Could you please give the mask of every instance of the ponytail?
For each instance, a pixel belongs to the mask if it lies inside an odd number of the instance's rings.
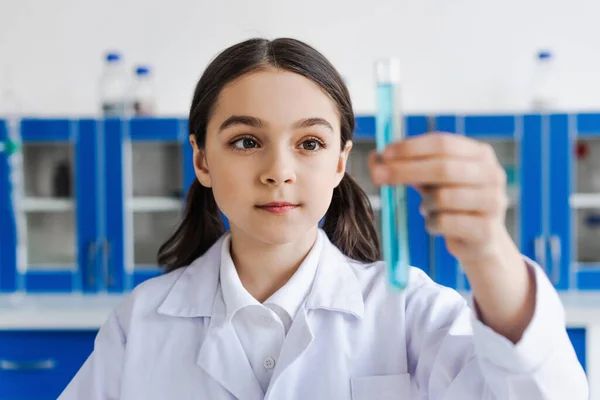
[[[159,266],[164,268],[166,273],[192,263],[197,258],[206,252],[225,232],[224,224],[219,214],[219,210],[213,195],[212,189],[202,186],[198,180],[194,180],[188,192],[183,218],[173,235],[160,247],[157,257]]]
[[[326,214],[323,229],[331,241],[335,245],[348,257],[363,262],[373,262],[381,259],[380,248],[377,232],[375,228],[373,212],[368,196],[350,175],[345,174],[339,185],[334,189],[332,201]]]

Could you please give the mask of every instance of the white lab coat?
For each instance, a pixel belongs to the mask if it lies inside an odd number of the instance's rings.
[[[557,294],[539,267],[530,265],[536,279],[537,301],[534,318],[517,346],[479,322],[460,295],[431,281],[420,269],[411,268],[409,288],[400,294],[387,290],[384,263],[362,264],[348,259],[327,239],[324,243],[313,285],[304,305],[297,314],[287,335],[266,394],[257,381],[231,323],[224,323],[225,307],[218,282],[222,239],[191,265],[142,283],[110,316],[97,335],[94,351],[61,396],[59,400],[140,399],[190,399],[293,400],[340,399],[369,400],[388,399],[501,400],[522,399],[583,400],[589,398],[586,379],[565,331],[564,312]]]

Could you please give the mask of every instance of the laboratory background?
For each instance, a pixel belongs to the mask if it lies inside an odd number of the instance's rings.
[[[398,58],[400,67],[399,106],[406,135],[418,135],[436,129],[492,143],[507,174],[510,204],[506,224],[523,253],[543,266],[565,304],[567,330],[590,382],[591,399],[600,399],[600,29],[600,3],[593,0],[451,0],[306,0],[302,1],[132,0],[0,0],[0,399],[55,399],[92,351],[95,334],[108,315],[136,285],[160,273],[155,260],[158,247],[176,227],[187,188],[194,179],[186,118],[195,84],[210,60],[223,49],[249,37],[293,37],[313,45],[333,63],[348,84],[356,113],[355,145],[347,168],[369,194],[378,219],[381,205],[378,189],[369,182],[365,157],[375,146],[378,86],[374,66],[379,59]],[[441,284],[453,287],[468,297],[470,286],[441,239],[428,235],[418,210],[420,199],[416,191],[408,189],[409,260]]]

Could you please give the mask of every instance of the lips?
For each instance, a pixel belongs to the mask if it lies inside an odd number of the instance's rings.
[[[258,208],[265,211],[275,214],[284,214],[295,209],[300,205],[286,202],[271,202],[266,204],[255,206]]]

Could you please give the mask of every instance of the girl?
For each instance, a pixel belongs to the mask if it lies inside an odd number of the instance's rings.
[[[587,400],[587,381],[566,333],[560,299],[540,267],[521,255],[505,229],[505,176],[490,146],[457,135],[427,134],[389,146],[381,157],[371,157],[369,167],[374,183],[415,185],[424,197],[422,209],[430,232],[444,236],[449,249],[465,269],[477,304],[472,312],[457,292],[437,285],[419,269],[411,268],[409,288],[399,294],[388,290],[371,208],[367,196],[344,170],[352,145],[354,117],[348,90],[332,65],[317,50],[293,39],[251,40],[227,48],[207,67],[196,88],[189,115],[190,137],[197,180],[190,188],[184,218],[173,236],[162,246],[157,257],[168,273],[141,284],[110,316],[97,335],[93,352],[60,399],[364,399],[526,399]],[[229,219],[230,233],[224,230],[219,211]]]

